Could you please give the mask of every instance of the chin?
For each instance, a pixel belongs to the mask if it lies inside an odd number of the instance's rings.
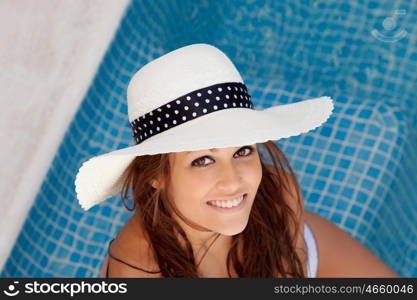
[[[244,223],[240,224],[240,226],[234,226],[232,227],[219,229],[219,231],[217,231],[223,235],[228,236],[233,236],[238,234],[244,231],[246,227],[248,222],[247,221]]]

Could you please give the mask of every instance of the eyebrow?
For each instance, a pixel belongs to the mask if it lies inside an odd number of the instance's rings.
[[[210,148],[212,149],[207,149],[212,152],[214,152],[212,151],[216,152],[219,150],[215,148]],[[191,153],[192,152],[196,152],[194,151],[186,151],[185,154],[187,155]],[[202,151],[204,150],[199,150]]]
[[[214,152],[218,152],[219,149],[215,148],[210,148],[212,149],[208,149],[209,151]],[[189,155],[191,153],[196,151],[185,151],[185,155]],[[240,148],[245,147],[243,146],[239,147],[235,147],[239,149]],[[196,150],[199,151],[205,151],[203,150]]]

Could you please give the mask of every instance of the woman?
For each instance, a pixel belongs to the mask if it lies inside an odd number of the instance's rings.
[[[294,270],[290,277],[304,277],[306,273],[306,246],[304,242],[303,222],[307,222],[318,241],[318,277],[393,277],[397,276],[375,256],[359,243],[335,225],[316,214],[303,210],[302,198],[296,181],[292,181],[289,190],[279,188],[286,187],[286,180],[295,178],[293,173],[277,176],[274,166],[265,166],[261,161],[255,144],[240,148],[236,147],[198,151],[190,153],[171,153],[164,159],[160,156],[136,158],[128,170],[128,178],[133,186],[135,193],[134,199],[145,199],[144,203],[137,200],[136,207],[144,207],[142,211],[138,210],[126,225],[112,244],[111,251],[113,257],[107,258],[100,276],[107,277],[162,277],[161,270],[153,257],[149,246],[154,244],[166,259],[175,259],[171,252],[178,251],[168,240],[164,245],[164,234],[169,235],[162,226],[152,229],[153,214],[156,210],[157,196],[148,198],[143,194],[156,192],[160,185],[155,184],[146,191],[146,180],[153,170],[159,170],[163,175],[163,161],[169,166],[169,159],[172,158],[171,184],[171,196],[178,209],[186,216],[211,229],[216,233],[195,230],[180,219],[175,218],[185,231],[196,255],[194,260],[198,266],[199,277],[238,277],[235,270],[230,276],[227,267],[227,254],[247,235],[246,249],[249,260],[243,260],[249,270],[252,265],[254,275],[248,277],[273,277],[272,271],[269,267],[279,263],[278,253],[282,253],[283,262]],[[247,198],[238,205],[239,210],[227,213],[219,212],[207,205],[205,200],[230,198],[243,193]],[[263,145],[282,160],[289,166],[283,155],[272,141]],[[155,223],[162,224],[163,217],[168,224],[170,217],[162,212],[164,205],[160,205],[160,216],[155,219]],[[177,262],[186,272],[195,266],[186,260]],[[298,233],[285,230],[286,222],[295,222]],[[279,210],[270,209],[275,205],[280,205],[283,211],[281,216]],[[197,275],[185,272],[182,277],[192,277]],[[155,243],[145,233],[144,227],[148,230]],[[270,216],[262,216],[262,212],[271,212]],[[282,163],[278,161],[279,170],[283,169]],[[267,223],[262,219],[271,219],[271,224]],[[269,258],[267,253],[277,253]],[[212,190],[222,194],[213,194]],[[289,219],[295,215],[295,220]],[[136,266],[142,266],[142,271]]]
[[[135,213],[110,245],[101,275],[109,277],[265,277],[397,276],[392,271],[356,241],[334,225],[315,214],[304,211],[302,197],[295,175],[286,158],[272,140],[296,135],[314,129],[327,120],[334,108],[330,97],[323,97],[256,111],[239,72],[223,52],[208,44],[195,44],[180,48],[156,59],[141,68],[132,78],[128,87],[129,118],[136,145],[93,158],[83,164],[76,180],[77,197],[84,210],[119,192],[125,201],[128,197],[128,190],[132,190]],[[272,161],[272,165],[266,165],[265,149]]]

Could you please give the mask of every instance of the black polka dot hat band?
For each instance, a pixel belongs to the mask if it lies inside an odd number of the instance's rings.
[[[245,84],[237,82],[227,82],[213,85],[200,89],[194,91],[171,101],[136,119],[130,123],[133,133],[134,139],[138,145],[150,137],[186,122],[217,111],[225,109],[242,108],[253,109],[253,104]]]
[[[88,158],[81,165],[75,179],[75,189],[78,201],[81,207],[86,210],[110,197],[120,193],[123,185],[123,174],[131,162],[138,156],[201,150],[216,148],[235,147],[276,140],[305,133],[320,126],[327,120],[332,113],[334,105],[331,98],[326,96],[282,105],[277,105],[260,110],[256,110],[246,86],[239,72],[227,55],[214,46],[200,43],[181,47],[152,60],[140,68],[132,77],[127,88],[128,119],[133,135],[134,145]],[[250,51],[242,48],[239,51]]]

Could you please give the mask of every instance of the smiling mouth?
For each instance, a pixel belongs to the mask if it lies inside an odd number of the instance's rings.
[[[211,206],[222,208],[231,208],[239,206],[244,199],[246,198],[247,194],[246,192],[245,194],[241,195],[241,196],[231,200],[215,200],[207,201],[206,203]]]

